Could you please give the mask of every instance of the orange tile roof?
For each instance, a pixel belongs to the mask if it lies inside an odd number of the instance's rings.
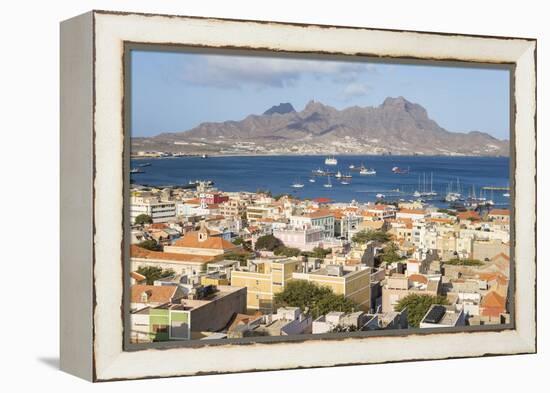
[[[473,211],[464,211],[466,212],[461,212],[457,214],[457,217],[461,220],[466,220],[471,219],[480,220],[481,218],[477,212]]]
[[[241,325],[245,325],[257,319],[263,315],[264,314],[258,311],[253,315],[252,315],[236,313],[232,319],[229,323],[228,331],[232,331],[236,329],[237,326]]]
[[[318,210],[304,215],[304,217],[314,218],[318,218],[330,216],[333,216],[333,213],[329,210],[324,209],[320,209]]]
[[[164,285],[160,286],[148,285],[133,285],[131,288],[131,303],[143,303],[141,296],[145,291],[148,295],[148,299],[147,303],[165,303],[170,302],[176,293],[178,287],[174,285]]]
[[[495,308],[499,308],[503,309],[505,308],[506,300],[505,298],[494,291],[489,291],[483,298],[481,304],[482,307]]]
[[[414,214],[424,215],[427,213],[423,210],[419,209],[401,209],[397,212],[399,213]]]
[[[177,240],[173,245],[175,247],[190,248],[211,249],[229,251],[238,250],[242,247],[237,246],[221,237],[217,236],[208,236],[204,241],[199,241],[199,231],[192,231],[185,234],[183,238]]]
[[[509,215],[510,213],[511,212],[507,209],[492,209],[489,213],[489,215]]]
[[[495,281],[500,285],[507,285],[508,281],[507,277],[499,273],[495,272],[496,273],[479,273],[478,276],[481,279],[489,282],[491,281]]]
[[[134,271],[130,273],[131,277],[135,280],[139,282],[139,281],[143,281],[146,280],[146,277],[141,274],[140,274],[137,272]]]
[[[428,278],[420,274],[412,274],[407,278],[411,281],[417,282],[425,284],[429,283],[428,282]]]
[[[428,222],[439,223],[443,223],[452,224],[453,222],[453,220],[448,218],[440,218],[432,217],[427,220]]]
[[[168,225],[164,223],[153,223],[149,225],[149,228],[154,229],[164,229],[168,227]]]
[[[390,205],[380,204],[376,204],[376,205],[368,207],[369,210],[382,210],[380,211],[389,210],[395,210],[394,207],[395,206]]]
[[[502,258],[508,261],[510,260],[509,256],[502,252],[496,255],[491,258],[491,261],[495,261],[500,258]]]
[[[130,256],[136,258],[156,260],[161,260],[170,262],[199,263],[203,264],[217,260],[216,259],[216,256],[207,256],[190,254],[178,253],[172,253],[155,251],[151,251],[143,248],[136,245],[131,245],[130,252]]]

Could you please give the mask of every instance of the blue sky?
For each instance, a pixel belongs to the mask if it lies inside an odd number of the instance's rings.
[[[250,114],[260,114],[272,106],[284,102],[290,102],[298,112],[312,99],[339,109],[351,106],[378,106],[387,97],[401,96],[426,108],[430,117],[447,130],[457,132],[484,131],[500,139],[509,139],[509,74],[507,70],[358,62],[272,57],[221,55],[194,53],[139,51],[133,50],[131,59],[132,75],[132,136],[150,136],[165,132],[186,131],[206,121],[240,120]]]

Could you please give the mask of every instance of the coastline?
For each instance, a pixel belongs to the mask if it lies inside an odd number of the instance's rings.
[[[304,157],[323,157],[327,156],[344,157],[351,157],[355,156],[368,157],[443,157],[447,158],[460,157],[485,158],[510,158],[510,155],[493,155],[441,154],[371,154],[343,153],[309,153],[305,154],[297,153],[286,153],[282,154],[278,153],[264,153],[260,154],[256,153],[250,154],[242,154],[238,153],[232,154],[226,153],[222,154],[202,153],[194,153],[175,156],[148,156],[132,155],[129,157],[133,160],[152,159],[165,159],[188,158],[195,158],[208,159],[222,157]],[[208,158],[202,158],[201,154],[208,154]]]

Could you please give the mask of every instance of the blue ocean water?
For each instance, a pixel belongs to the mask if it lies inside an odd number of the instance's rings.
[[[151,163],[151,166],[142,168],[145,173],[132,175],[133,183],[160,186],[183,185],[195,180],[213,180],[217,188],[224,191],[245,191],[270,190],[274,195],[288,193],[300,198],[329,198],[336,202],[348,202],[355,200],[361,202],[376,201],[376,194],[384,194],[387,200],[412,199],[413,192],[433,189],[439,195],[433,198],[432,203],[439,206],[446,205],[439,200],[445,196],[451,182],[453,191],[457,189],[457,179],[463,196],[469,196],[474,190],[478,197],[482,186],[509,187],[510,160],[506,157],[390,156],[337,156],[338,166],[324,166],[324,156],[268,156],[210,157],[206,159],[195,157],[161,158],[132,160],[131,166],[135,167],[140,164]],[[331,178],[332,188],[326,188],[322,185],[327,183],[327,177],[315,177],[315,183],[308,182],[314,169],[327,169],[353,175],[349,185],[343,185],[333,177]],[[484,196],[491,199],[499,206],[508,206],[509,198],[503,196],[504,191],[484,191]],[[374,168],[378,174],[371,176],[361,176],[347,168],[352,164],[358,167],[362,164],[369,168]],[[392,172],[392,167],[409,168],[408,174],[396,174]],[[295,189],[290,186],[295,181],[305,184],[302,189]]]

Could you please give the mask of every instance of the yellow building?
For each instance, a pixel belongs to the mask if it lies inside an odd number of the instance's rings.
[[[370,307],[370,281],[371,269],[367,267],[354,266],[350,268],[339,265],[328,265],[327,267],[308,273],[293,273],[293,279],[298,279],[310,281],[322,286],[329,287],[334,293],[343,295],[357,304],[362,311],[369,311]]]
[[[228,279],[224,277],[220,277],[219,275],[214,275],[210,274],[212,275],[207,275],[201,276],[200,281],[201,285],[205,286],[210,285],[218,286],[223,285],[229,285],[229,281]]]
[[[231,285],[247,287],[247,308],[268,312],[273,311],[273,295],[282,291],[289,280],[305,280],[331,288],[334,293],[343,295],[357,304],[361,310],[368,311],[370,307],[370,279],[371,269],[358,266],[345,267],[338,265],[332,265],[307,273],[302,273],[303,265],[300,260],[289,258],[285,259],[263,259],[253,262],[250,268],[246,271],[233,271],[231,275]]]
[[[249,267],[246,271],[240,270],[234,270],[231,274],[231,286],[247,287],[247,308],[257,310],[264,312],[271,312],[273,309],[273,296],[284,289],[285,283],[292,278],[292,274],[300,270],[302,263],[300,260],[292,258],[280,258],[276,259],[262,259],[251,261]]]

